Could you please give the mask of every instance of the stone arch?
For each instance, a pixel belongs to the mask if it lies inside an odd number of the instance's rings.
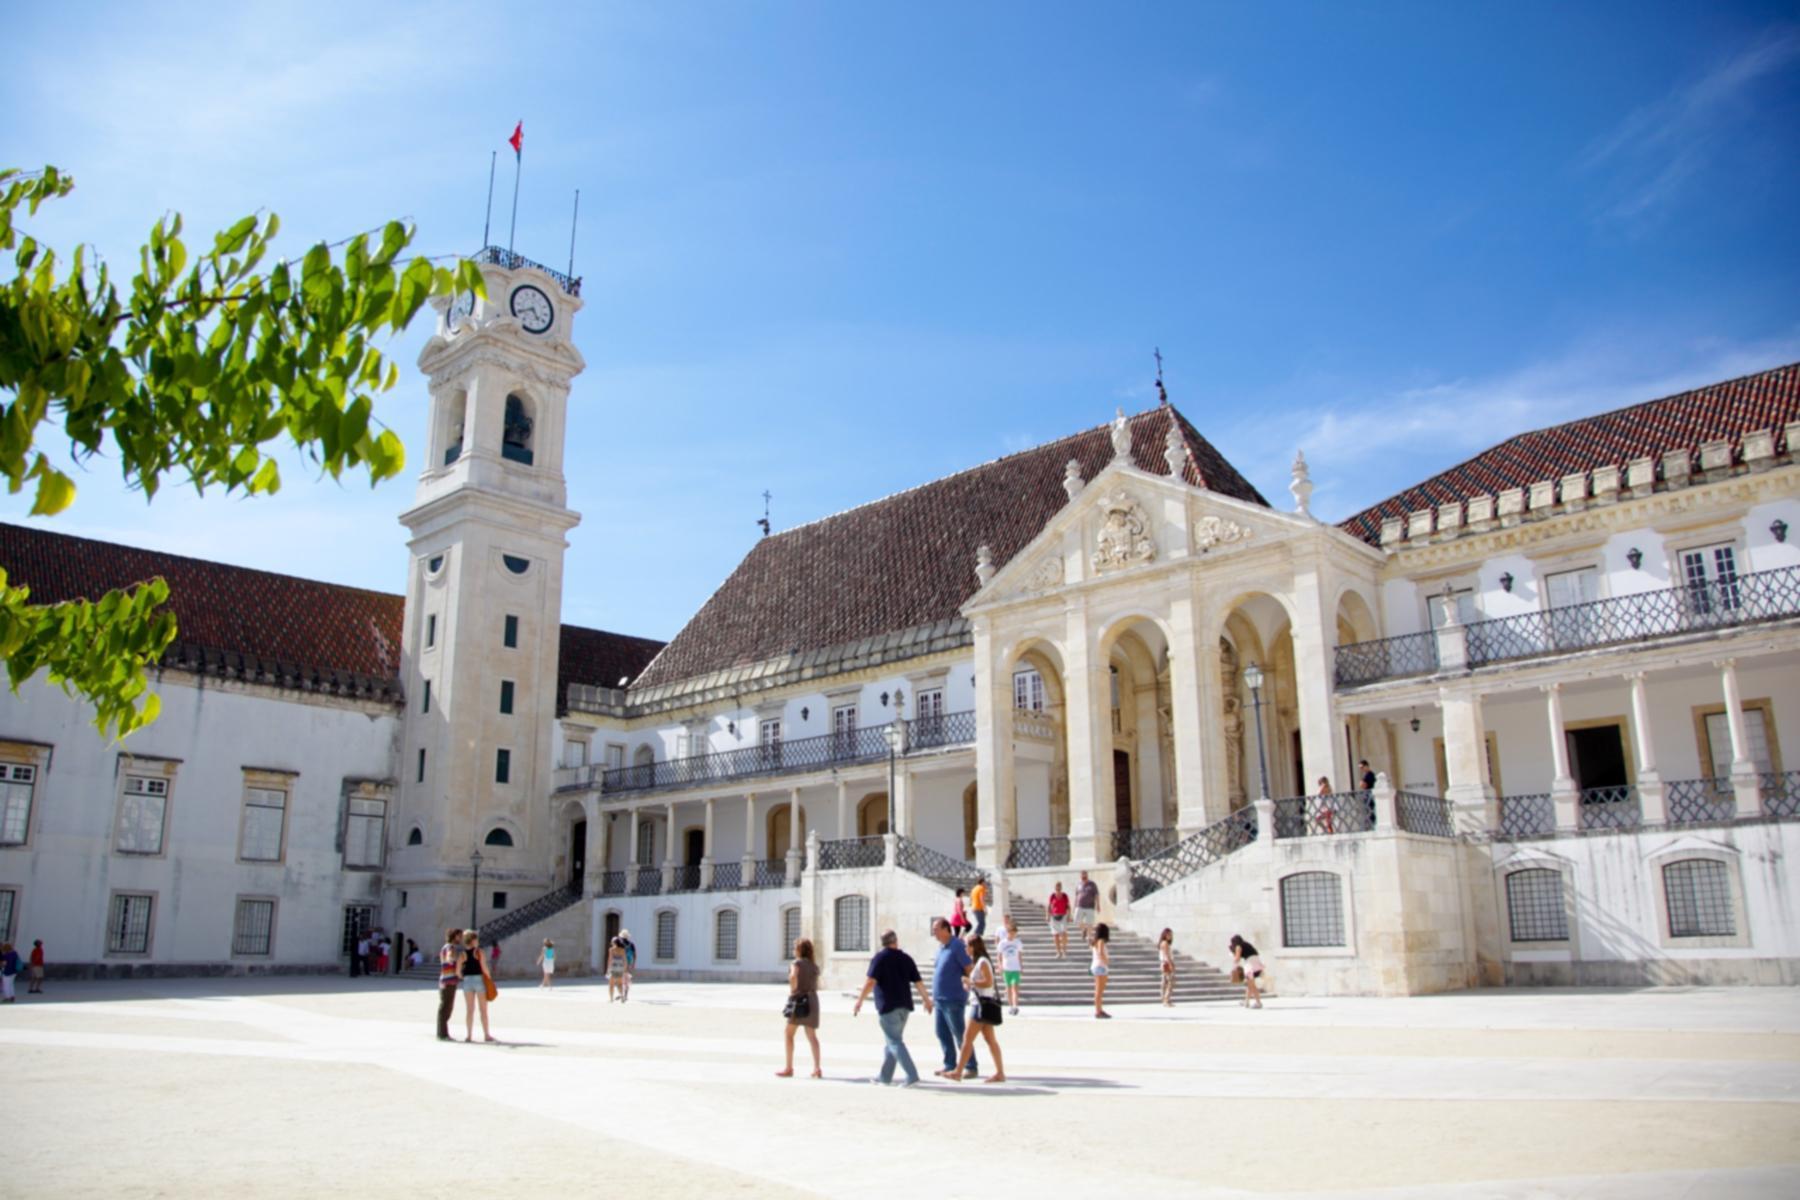
[[[772,860],[784,857],[788,853],[791,824],[798,812],[799,828],[798,842],[803,846],[806,840],[807,824],[804,805],[796,801],[773,805],[765,816],[767,858]]]
[[[1002,840],[1024,836],[1066,836],[1070,825],[1065,673],[1064,658],[1059,642],[1033,633],[1013,644],[1004,655],[1004,700],[1012,730],[1002,726],[999,753],[1007,756],[1007,772],[1013,784],[994,799],[1010,809],[993,815],[999,826],[995,835]],[[1019,674],[1027,670],[1035,672],[1042,685],[1041,710],[1034,710],[1035,696],[1020,697]]]
[[[1375,615],[1375,607],[1355,583],[1343,586],[1334,605],[1335,625],[1339,645],[1356,642],[1377,640],[1380,636],[1380,627]]]
[[[889,832],[888,823],[888,796],[886,791],[868,793],[858,802],[856,819],[857,837],[870,837],[883,835]]]
[[[534,463],[534,442],[539,408],[528,393],[520,389],[509,392],[504,403],[500,451],[502,458],[528,466]]]
[[[1109,625],[1099,638],[1100,659],[1107,665],[1104,732],[1109,740],[1110,761],[1101,764],[1095,813],[1105,827],[1121,832],[1170,824],[1167,801],[1173,796],[1174,772],[1168,667],[1169,644],[1164,624],[1153,616],[1123,615]]]
[[[1220,675],[1223,682],[1227,657],[1235,658],[1235,679],[1230,683],[1241,719],[1236,747],[1227,747],[1215,779],[1229,791],[1235,806],[1238,794],[1253,799],[1265,787],[1271,798],[1306,793],[1304,764],[1296,764],[1293,746],[1299,730],[1299,689],[1295,669],[1291,610],[1284,598],[1260,591],[1245,591],[1223,608],[1216,635],[1222,645]],[[1259,715],[1257,699],[1245,678],[1252,663],[1262,672]],[[1240,789],[1221,777],[1234,759],[1239,765]]]

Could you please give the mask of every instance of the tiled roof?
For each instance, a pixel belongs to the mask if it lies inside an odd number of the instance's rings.
[[[976,591],[975,551],[984,542],[991,548],[996,567],[1004,566],[1068,502],[1062,483],[1066,462],[1078,460],[1084,479],[1091,479],[1113,458],[1108,426],[1103,425],[760,540],[732,574],[632,686],[654,687],[776,657],[958,619],[960,607]],[[1267,501],[1174,408],[1163,405],[1130,418],[1133,460],[1143,470],[1166,475],[1165,438],[1173,420],[1190,452],[1184,475],[1189,483],[1263,506]]]
[[[0,562],[11,584],[29,586],[33,602],[48,603],[77,598],[97,599],[106,592],[160,576],[170,585],[169,609],[178,617],[178,641],[163,658],[165,665],[286,687],[398,701],[403,597],[95,540],[30,527],[0,523]],[[660,646],[658,642],[567,626],[561,630],[558,691],[559,702],[571,680],[613,685],[621,674],[636,674]]]
[[[1623,466],[1630,461],[1721,439],[1732,440],[1734,456],[1741,456],[1740,437],[1748,431],[1777,430],[1800,418],[1800,364],[1793,364],[1515,436],[1341,522],[1343,529],[1371,543],[1379,543],[1381,522],[1413,512],[1607,466]]]

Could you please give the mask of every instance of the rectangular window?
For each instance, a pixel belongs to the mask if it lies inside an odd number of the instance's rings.
[[[511,715],[514,710],[514,682],[509,680],[502,680],[500,686],[499,712],[504,715]]]
[[[1592,567],[1554,573],[1545,576],[1546,601],[1549,608],[1564,608],[1593,602],[1598,599],[1598,574]]]
[[[1509,872],[1505,881],[1512,942],[1567,941],[1569,937],[1562,875],[1557,869],[1532,868]]]
[[[259,787],[246,787],[239,852],[240,859],[248,861],[278,862],[282,859],[287,795],[286,791]]]
[[[344,863],[348,867],[379,868],[383,861],[385,800],[358,797],[350,799],[345,838]]]
[[[275,903],[272,899],[240,899],[237,903],[231,952],[235,955],[266,956],[271,954]]]
[[[734,909],[720,909],[716,916],[714,958],[719,961],[734,962],[738,957],[738,935],[739,913]]]
[[[1454,597],[1457,622],[1466,625],[1481,620],[1473,588],[1451,589],[1449,594]],[[1427,598],[1427,608],[1431,627],[1435,629],[1444,625],[1443,607],[1437,600],[1444,592],[1431,593]]]
[[[36,766],[18,764],[0,764],[0,845],[24,845],[28,837],[35,782]]]
[[[13,889],[0,889],[0,941],[12,941],[14,936],[14,921],[17,905],[17,891]]]
[[[1728,714],[1722,711],[1707,713],[1704,719],[1707,745],[1713,778],[1727,779],[1731,773],[1732,751]],[[1774,770],[1768,735],[1768,713],[1766,709],[1745,707],[1743,711],[1748,752],[1757,772],[1761,774],[1772,774]]]
[[[427,614],[425,644],[427,649],[433,648],[436,644],[437,618],[436,614]]]
[[[1736,934],[1729,870],[1724,863],[1707,859],[1689,859],[1668,864],[1663,869],[1670,937],[1730,937]]]
[[[418,749],[417,762],[416,781],[420,783],[424,783],[426,768],[426,756],[427,752],[425,748]]]
[[[869,902],[867,897],[860,895],[845,895],[836,899],[834,913],[834,949],[839,952],[855,952],[867,950],[869,945]]]
[[[504,910],[507,906],[508,894],[506,891],[496,891],[492,893],[492,908],[497,911]]]
[[[777,718],[764,718],[759,721],[758,732],[759,760],[764,767],[778,766],[781,761],[781,750],[783,737],[781,720]]]
[[[618,770],[624,768],[625,748],[622,744],[607,744],[604,749],[606,770]]]
[[[504,623],[503,645],[507,648],[517,648],[518,642],[519,618],[515,615],[505,615]]]
[[[1681,554],[1682,582],[1687,587],[1690,610],[1700,614],[1735,611],[1739,606],[1740,600],[1734,546],[1726,544],[1685,551]]]
[[[785,960],[793,955],[795,945],[801,935],[801,909],[797,906],[790,906],[781,912],[781,946],[778,957]]]
[[[656,928],[655,957],[661,961],[672,961],[676,955],[676,912],[669,910],[656,913]]]
[[[431,709],[431,697],[432,683],[428,678],[423,685],[423,692],[421,712],[427,715]]]
[[[846,704],[832,708],[832,729],[834,734],[847,737],[854,734],[858,726],[858,713],[856,704]]]
[[[120,805],[115,847],[121,853],[160,855],[163,849],[168,786],[167,778],[127,774],[123,794]]]
[[[510,782],[510,750],[506,748],[499,748],[496,753],[495,782],[503,784]]]
[[[917,719],[924,721],[932,721],[942,718],[944,714],[944,695],[942,687],[918,691],[915,701],[915,711]]]
[[[148,954],[153,912],[153,896],[138,894],[115,894],[112,898],[109,914],[107,940],[108,952],[118,954]]]
[[[1282,878],[1279,885],[1284,946],[1291,948],[1342,946],[1346,945],[1340,880],[1336,874],[1328,872],[1303,872]]]
[[[1027,669],[1014,673],[1014,701],[1015,709],[1030,711],[1043,711],[1045,704],[1043,679],[1036,669]]]

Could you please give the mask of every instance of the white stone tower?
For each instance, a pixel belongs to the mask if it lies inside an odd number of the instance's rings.
[[[431,393],[429,444],[414,506],[399,518],[410,532],[403,661],[407,705],[396,812],[389,824],[385,918],[427,947],[448,927],[485,922],[500,914],[494,892],[506,892],[504,908],[513,908],[563,881],[550,879],[554,837],[549,814],[565,535],[580,519],[567,508],[563,462],[569,383],[586,365],[571,341],[572,319],[581,306],[578,282],[503,252],[484,252],[487,297],[437,301],[439,326],[418,359]],[[472,853],[481,853],[477,888]]]

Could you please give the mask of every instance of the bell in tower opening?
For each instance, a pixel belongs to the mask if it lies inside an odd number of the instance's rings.
[[[505,402],[501,453],[505,459],[529,465],[534,461],[531,446],[533,423],[526,402],[515,394],[509,394]]]

